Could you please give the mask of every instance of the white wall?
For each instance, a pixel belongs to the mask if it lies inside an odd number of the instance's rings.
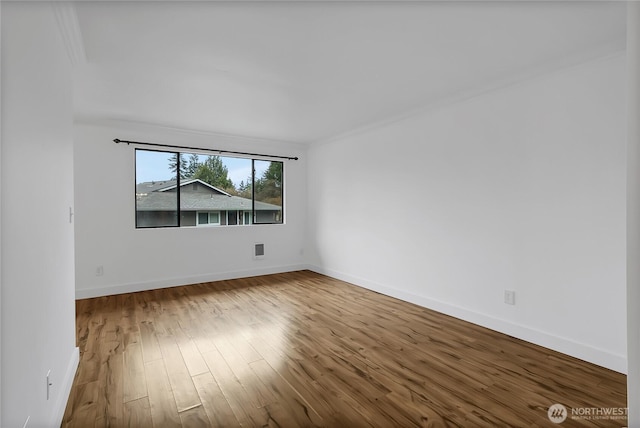
[[[245,139],[169,129],[145,125],[113,122],[91,123],[76,123],[75,130],[76,262],[77,298],[110,294],[300,269],[305,267],[303,253],[306,235],[306,157],[299,145]],[[195,147],[224,149],[300,157],[299,161],[285,161],[285,210],[286,224],[203,228],[135,229],[134,164],[134,147],[111,142],[115,138]],[[253,247],[258,241],[265,244],[265,259],[253,260]],[[104,276],[95,276],[97,266],[103,266]]]
[[[640,300],[640,151],[640,84],[637,79],[640,72],[640,3],[634,2],[628,2],[627,39],[627,77],[628,107],[627,116],[628,120],[627,179],[627,318],[628,374],[627,381],[628,427],[640,426],[640,313],[638,309]]]
[[[22,427],[29,418],[28,427],[59,426],[78,361],[78,353],[75,347],[74,262],[73,226],[69,221],[69,207],[73,207],[72,94],[71,67],[49,3],[2,2],[2,107],[1,214],[2,348],[2,419],[0,425],[4,427]],[[50,369],[52,384],[50,400],[46,399],[46,374]]]
[[[625,264],[625,55],[618,55],[557,72],[469,99],[423,112],[405,120],[312,147],[309,152],[309,175],[310,261],[318,271],[401,298],[621,371],[626,371]],[[516,291],[516,306],[503,304],[504,289]]]
[[[2,298],[1,300],[2,292],[2,270],[1,243],[0,245],[0,334],[2,331]],[[2,180],[1,167],[0,169],[0,244],[2,241],[2,226],[1,228],[2,220]],[[0,337],[0,385],[2,385],[2,345],[1,334]],[[0,52],[1,54],[2,38],[2,4],[0,1]],[[2,56],[0,53],[0,100],[2,100]],[[2,164],[2,132],[0,131],[0,168]],[[2,389],[0,386],[0,424],[2,420]],[[0,130],[2,129],[2,107],[0,104]]]

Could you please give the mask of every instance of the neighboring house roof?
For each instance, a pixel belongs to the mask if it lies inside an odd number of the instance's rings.
[[[136,193],[163,192],[177,188],[177,180],[166,180],[164,181],[158,181],[138,183],[136,186]],[[230,194],[199,179],[189,178],[191,179],[181,179],[180,186],[182,187],[189,184],[198,183],[216,192],[229,196],[231,196]]]
[[[180,196],[180,210],[185,211],[209,211],[252,210],[252,200],[237,196],[233,196],[199,180],[186,180],[181,183],[181,187],[196,181],[211,189],[211,193],[193,193],[181,191]],[[174,192],[169,193],[165,191],[176,187],[176,181],[165,181],[150,183],[139,183],[136,187],[136,207],[138,211],[170,211],[176,209],[176,197]],[[278,211],[282,208],[277,205],[256,201],[255,206],[256,211]]]

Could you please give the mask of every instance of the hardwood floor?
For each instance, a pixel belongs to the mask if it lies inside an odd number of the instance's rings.
[[[624,408],[626,404],[626,376],[417,306],[307,271],[81,300],[77,302],[77,338],[82,356],[62,425],[66,427],[295,427],[318,426],[332,427],[549,426],[626,426],[626,419],[572,420],[571,408]],[[551,424],[547,415],[548,407],[559,402],[568,408],[569,418],[560,425]]]

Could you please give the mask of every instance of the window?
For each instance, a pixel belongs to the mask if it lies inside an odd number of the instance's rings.
[[[179,153],[172,153],[140,150],[136,150],[136,227],[140,228],[155,227],[179,227],[178,214],[178,194],[174,192],[165,192],[160,190],[176,183],[175,169],[172,173],[171,160],[179,157]]]
[[[197,226],[203,226],[220,225],[220,216],[219,212],[198,212],[197,219]]]
[[[283,163],[259,160],[254,160],[254,203],[256,208],[254,211],[254,223],[282,223],[282,189]],[[271,210],[266,207],[280,206],[280,210]]]
[[[283,224],[283,162],[200,154],[136,149],[135,153],[136,177],[136,228],[250,225],[259,224]]]

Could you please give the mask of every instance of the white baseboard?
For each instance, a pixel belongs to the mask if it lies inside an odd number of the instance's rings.
[[[79,364],[79,348],[75,347],[72,352],[67,367],[64,377],[60,386],[60,393],[58,396],[53,412],[50,426],[60,427],[61,426],[64,415],[77,369]]]
[[[362,278],[354,276],[337,271],[316,266],[306,266],[309,270],[351,283],[357,286],[368,289],[436,311],[532,343],[624,374],[627,372],[627,361],[626,356],[616,354],[549,333],[538,330],[506,320],[498,318],[427,297],[410,293],[390,287]]]
[[[164,288],[208,282],[235,279],[295,271],[309,269],[308,265],[299,264],[301,265],[293,265],[279,266],[237,271],[220,272],[203,275],[188,277],[164,279],[133,283],[119,284],[104,287],[76,289],[76,299],[81,299],[136,292]]]

